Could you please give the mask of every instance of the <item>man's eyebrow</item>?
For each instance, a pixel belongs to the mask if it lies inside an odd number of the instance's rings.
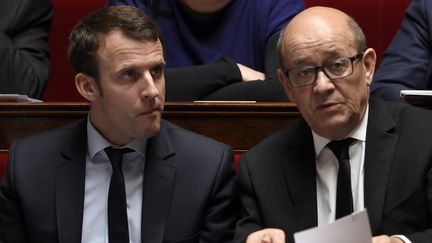
[[[324,56],[327,57],[337,57],[341,56],[341,53],[343,53],[343,50],[339,48],[335,48],[333,49],[324,51]]]
[[[323,52],[324,59],[331,58],[341,57],[344,55],[341,55],[342,50],[338,48],[330,50],[328,50]],[[306,65],[309,66],[309,65],[313,65],[308,57],[302,58],[302,57],[294,60],[293,63],[294,67],[298,67]]]
[[[163,59],[161,59],[156,61],[151,65],[154,66],[161,66],[159,65],[165,66],[166,64],[165,60]]]
[[[297,59],[293,61],[294,66],[299,66],[303,65],[307,63],[307,58],[299,58],[301,59]]]

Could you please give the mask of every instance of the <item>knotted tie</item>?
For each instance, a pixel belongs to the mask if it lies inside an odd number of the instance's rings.
[[[128,224],[127,211],[126,200],[125,183],[123,174],[122,169],[122,158],[124,153],[132,152],[132,150],[128,148],[119,149],[110,147],[106,147],[105,151],[112,165],[112,175],[109,188],[108,197],[108,227],[109,243],[129,243],[129,237]]]
[[[332,141],[327,145],[332,151],[336,157],[339,163],[339,166],[337,182],[336,212],[336,219],[337,219],[352,213],[353,211],[353,202],[351,186],[351,177],[349,157],[349,146],[356,140],[352,138],[347,138],[345,139],[336,141]]]

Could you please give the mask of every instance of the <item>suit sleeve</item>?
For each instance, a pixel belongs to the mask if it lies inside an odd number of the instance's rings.
[[[288,99],[277,76],[277,69],[279,68],[279,64],[277,50],[277,42],[279,35],[277,34],[271,37],[266,46],[265,63],[265,80],[260,80],[244,82],[234,82],[223,87],[203,97],[202,100],[244,100],[263,101],[261,102],[270,101],[276,102],[281,101],[288,101]],[[242,81],[241,75],[239,81]]]
[[[431,72],[432,68],[431,56],[432,42],[432,25],[430,16],[432,15],[432,3],[424,0],[413,0],[407,9],[406,14],[401,26],[384,55],[381,63],[374,78],[371,89],[372,94],[391,100],[400,100],[400,90],[407,89],[428,89],[432,88]]]
[[[277,77],[276,70],[278,66],[276,52],[276,48],[277,36],[275,36],[269,44],[268,50],[269,54],[273,56],[271,60],[267,59],[266,65],[270,71],[266,75],[266,79],[253,81],[243,82],[240,71],[236,63],[228,58],[224,58],[216,63],[188,67],[167,69],[165,73],[166,77],[166,89],[167,101],[183,101],[206,100],[243,100],[266,101],[287,101],[288,99]]]
[[[16,153],[15,146],[13,144],[9,152],[8,161],[8,167],[5,176],[0,184],[0,243],[24,243],[29,242],[26,231],[25,226],[23,214],[20,208],[19,203],[19,197],[17,191],[15,190],[14,173],[14,154]]]
[[[48,39],[52,15],[52,7],[50,1],[26,0],[28,1],[19,0],[21,1],[2,1],[0,5],[0,56],[2,61],[0,65],[0,93],[12,93],[25,94],[33,98],[41,98],[47,83],[50,69],[48,43]]]
[[[411,242],[416,243],[427,243],[432,242],[432,220],[430,219],[432,214],[432,169],[429,169],[426,176],[426,192],[427,210],[429,217],[429,228],[423,231],[405,235]]]
[[[241,73],[236,64],[231,59],[223,59],[216,63],[194,66],[190,67],[172,68],[167,69],[165,73],[166,77],[166,91],[167,101],[184,101],[205,100],[208,95],[231,84],[242,81]]]
[[[212,191],[211,201],[209,202],[203,224],[203,229],[200,236],[200,242],[231,242],[234,234],[235,225],[238,219],[239,213],[239,203],[238,194],[235,185],[235,175],[232,149],[227,146],[224,151],[222,156],[220,165]]]
[[[243,100],[266,101],[287,101],[288,99],[279,81],[276,71],[279,66],[276,47],[278,35],[274,35],[269,42],[266,49],[266,79],[246,82],[242,82],[242,77],[239,69],[236,63],[232,60],[228,58],[224,58],[216,63],[187,67],[167,69],[165,73],[166,77],[166,89],[167,101],[183,101],[206,100]]]
[[[259,206],[254,191],[248,167],[247,166],[247,156],[243,155],[239,164],[237,183],[242,203],[241,218],[238,222],[236,227],[235,238],[234,243],[244,243],[248,235],[263,228],[261,221]]]

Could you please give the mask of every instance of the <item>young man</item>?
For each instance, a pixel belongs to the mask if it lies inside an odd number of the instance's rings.
[[[97,11],[84,18],[71,32],[69,52],[70,59],[77,73],[75,78],[77,90],[89,101],[91,106],[88,118],[65,127],[18,141],[11,147],[7,173],[0,187],[0,242],[8,243],[21,242],[67,242],[71,243],[82,242],[231,242],[238,211],[234,180],[233,156],[231,147],[180,128],[161,119],[165,97],[164,61],[161,35],[155,23],[134,7],[109,7]]]

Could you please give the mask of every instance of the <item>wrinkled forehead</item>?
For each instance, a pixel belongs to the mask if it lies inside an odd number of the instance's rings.
[[[331,55],[338,56],[342,56],[353,55],[356,49],[356,45],[353,31],[351,29],[348,25],[347,19],[340,17],[335,19],[331,19],[330,16],[320,17],[322,16],[311,16],[305,20],[304,18],[298,19],[291,23],[285,28],[281,45],[281,56],[284,65],[288,65],[308,57],[315,58],[319,56],[327,56]]]
[[[295,37],[287,39],[282,48],[282,57],[284,66],[296,66],[304,64],[319,64],[330,59],[349,56],[356,54],[356,47],[354,42],[350,36],[346,35],[325,35],[327,36],[315,37],[295,38]]]

